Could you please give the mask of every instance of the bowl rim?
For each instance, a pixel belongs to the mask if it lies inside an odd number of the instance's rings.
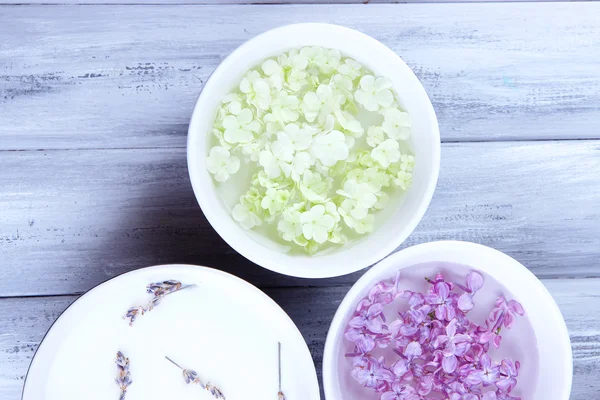
[[[391,255],[374,266],[355,282],[338,307],[333,318],[326,338],[323,355],[322,375],[325,398],[329,400],[340,400],[336,395],[337,380],[333,372],[336,368],[336,340],[339,332],[344,329],[343,323],[349,313],[357,302],[358,298],[366,287],[385,278],[391,272],[411,267],[413,264],[397,267],[401,260],[425,253],[430,258],[418,262],[445,262],[437,257],[441,254],[459,250],[464,253],[475,253],[499,259],[504,261],[509,271],[519,274],[522,280],[526,280],[531,292],[535,292],[539,299],[545,303],[547,320],[553,323],[556,340],[560,345],[555,349],[567,363],[563,364],[565,381],[560,393],[553,400],[568,400],[572,389],[573,369],[573,357],[569,333],[563,316],[553,297],[540,280],[528,269],[518,261],[503,252],[487,246],[470,242],[458,241],[437,241],[424,243],[409,247]],[[465,264],[484,273],[500,281],[497,276],[472,265]]]
[[[413,232],[425,213],[431,201],[439,176],[441,145],[438,122],[430,99],[418,78],[398,54],[377,40],[356,30],[338,25],[322,23],[299,23],[281,26],[262,33],[241,44],[220,63],[205,83],[196,101],[188,129],[187,150],[187,160],[189,176],[195,196],[207,220],[223,240],[237,252],[259,266],[285,275],[303,278],[325,278],[346,275],[367,267],[381,260],[395,250]],[[383,57],[393,60],[406,78],[414,82],[424,97],[424,101],[421,105],[429,123],[428,132],[432,137],[431,160],[428,164],[431,168],[428,179],[424,184],[421,199],[408,221],[394,237],[364,253],[364,257],[355,262],[356,258],[347,259],[343,262],[331,263],[330,255],[343,253],[343,250],[316,257],[310,257],[302,255],[288,257],[285,262],[278,262],[270,256],[276,252],[263,246],[243,232],[241,226],[234,230],[221,224],[222,219],[211,210],[211,201],[203,192],[208,188],[203,184],[197,161],[203,156],[193,147],[196,141],[205,137],[206,133],[196,128],[204,104],[210,96],[206,94],[217,85],[225,71],[253,46],[262,45],[272,36],[296,35],[306,29],[317,30],[325,34],[343,35],[345,39],[361,40],[373,47],[373,51],[381,53]],[[311,264],[312,268],[301,268],[297,265],[301,262]],[[329,261],[319,263],[318,259]],[[293,260],[297,257],[300,262]],[[209,189],[214,191],[214,186]]]

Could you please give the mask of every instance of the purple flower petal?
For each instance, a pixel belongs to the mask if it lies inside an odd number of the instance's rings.
[[[472,296],[468,293],[464,293],[459,297],[458,302],[458,307],[461,311],[466,312],[470,311],[474,306],[473,299],[472,301]]]
[[[452,355],[448,357],[444,357],[442,361],[442,367],[444,371],[445,372],[450,374],[456,370],[458,362],[456,356]]]
[[[473,271],[468,275],[467,280],[467,286],[473,294],[480,290],[483,286],[483,279],[482,275],[477,272]]]

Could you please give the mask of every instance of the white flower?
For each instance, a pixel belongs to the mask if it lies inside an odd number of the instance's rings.
[[[293,241],[297,238],[302,235],[302,224],[300,221],[302,212],[296,211],[289,211],[287,210],[282,213],[282,217],[279,221],[277,227],[278,231],[280,232],[283,239],[287,241]]]
[[[320,55],[316,56],[315,61],[318,66],[320,71],[324,74],[329,75],[337,68],[340,62],[341,57],[341,53],[336,49],[332,49],[328,50],[324,50]]]
[[[277,97],[272,100],[270,112],[264,116],[264,119],[267,124],[271,122],[283,124],[289,122],[295,121],[299,118],[299,114],[298,110],[300,102],[296,96],[290,95],[284,91],[280,91]]]
[[[324,56],[324,49],[319,46],[313,46],[311,47],[303,47],[300,51],[300,55],[307,59],[308,63],[316,64],[317,66]]]
[[[209,156],[206,161],[208,171],[212,173],[218,182],[224,182],[228,179],[230,175],[234,174],[240,169],[240,160],[235,156],[231,156],[229,151],[223,147],[219,146],[214,146],[210,151]]]
[[[278,138],[280,134],[281,135],[286,135],[295,150],[304,150],[308,149],[311,144],[313,140],[312,131],[309,129],[300,128],[297,124],[292,123],[287,125],[286,125],[283,132],[278,133]]]
[[[251,161],[256,162],[259,160],[260,153],[264,147],[267,139],[265,135],[261,135],[248,143],[242,145],[242,154],[250,158]]]
[[[249,143],[254,137],[253,132],[258,132],[260,129],[260,123],[254,119],[251,110],[246,108],[239,111],[238,115],[228,115],[223,120],[223,127],[225,128],[224,135],[224,139],[228,142],[233,144],[238,143]]]
[[[249,210],[245,205],[239,203],[232,209],[232,215],[235,220],[240,223],[241,226],[245,229],[251,229],[256,226],[260,226],[262,223],[261,219],[253,212]]]
[[[371,75],[366,75],[360,79],[360,88],[355,93],[355,97],[356,101],[364,106],[368,111],[378,111],[380,107],[390,107],[394,101],[394,97],[392,92],[390,89],[392,85],[388,78],[381,77],[375,78]]]
[[[261,67],[265,75],[269,77],[269,81],[272,87],[280,91],[283,87],[284,79],[284,72],[282,67],[274,60],[270,59],[262,63]]]
[[[334,218],[330,215],[325,213],[325,207],[322,205],[315,205],[309,210],[301,214],[300,222],[302,223],[302,230],[304,237],[308,240],[313,240],[320,244],[325,242],[328,236],[328,232],[334,228],[335,222]]]
[[[268,188],[261,202],[261,209],[268,210],[270,215],[274,215],[281,212],[285,207],[290,197],[290,192],[286,190],[278,190],[274,188]]]
[[[345,181],[344,186],[342,190],[337,190],[337,193],[345,197],[354,201],[356,206],[364,208],[366,210],[370,209],[377,202],[377,198],[374,193],[375,191],[372,186],[368,183],[360,183],[353,179],[349,179]]]
[[[413,156],[412,155],[402,154],[400,158],[400,169],[404,171],[410,172],[413,170],[415,161]]]
[[[308,59],[304,56],[300,54],[298,50],[294,49],[285,54],[283,54],[278,57],[279,63],[284,70],[285,82],[287,88],[295,92],[300,90],[308,84],[307,75],[305,70],[308,64]]]
[[[241,81],[239,87],[240,91],[246,95],[247,102],[262,110],[266,110],[269,108],[271,101],[271,96],[269,83],[266,79],[262,78],[258,72],[252,69]]]
[[[411,119],[409,114],[398,109],[387,109],[384,114],[384,121],[382,125],[383,129],[388,135],[391,139],[402,140],[408,139],[410,135]]]
[[[339,65],[338,70],[339,73],[348,77],[352,80],[356,79],[357,77],[361,75],[361,68],[363,67],[359,63],[352,59],[346,59],[343,63]]]
[[[292,49],[287,53],[281,54],[278,58],[279,63],[283,68],[288,70],[293,69],[301,71],[306,69],[308,63],[308,59],[304,55],[300,54],[300,51],[296,49]]]
[[[323,123],[327,116],[333,111],[334,105],[334,101],[333,90],[331,86],[324,84],[320,84],[315,92],[309,92],[304,95],[301,107],[305,117],[308,122],[312,122],[319,117],[319,122]]]
[[[339,123],[342,127],[344,129],[352,133],[357,137],[361,137],[364,132],[364,129],[358,120],[350,113],[342,110],[336,105],[334,109],[334,113],[337,118]]]
[[[383,128],[380,126],[372,126],[368,128],[367,132],[367,136],[366,140],[369,146],[374,147],[376,147],[385,140],[385,134]]]
[[[232,145],[226,142],[224,138],[224,132],[219,129],[213,128],[211,132],[218,139],[220,146],[224,147],[226,149],[231,149]]]
[[[302,180],[299,185],[300,190],[303,196],[309,201],[314,203],[321,202],[325,200],[327,196],[328,186],[319,173],[306,170],[303,175]]]
[[[375,208],[379,210],[379,209],[383,209],[387,204],[389,200],[389,195],[385,192],[382,191],[377,194],[378,196],[378,200],[374,207]]]
[[[333,166],[338,161],[346,159],[349,154],[349,150],[346,141],[345,135],[339,131],[334,130],[324,135],[319,136],[311,146],[311,152],[315,158],[319,160],[324,166]]]
[[[409,172],[402,170],[400,172],[399,170],[397,177],[394,181],[401,189],[406,190],[411,186],[412,182],[412,174]]]
[[[375,193],[381,190],[382,186],[389,186],[389,179],[390,179],[386,173],[374,167],[364,169],[360,182],[364,183],[368,183]]]
[[[305,152],[297,152],[294,157],[291,167],[291,176],[294,181],[299,181],[302,175],[309,169],[312,164],[312,159],[309,153]]]
[[[346,199],[342,203],[338,210],[347,226],[356,231],[357,233],[362,234],[372,231],[374,218],[373,215],[369,214],[367,210],[362,207],[358,206],[354,200]]]
[[[288,137],[284,135],[280,135],[276,141],[271,144],[271,150],[264,150],[260,153],[259,160],[259,164],[263,167],[269,178],[274,179],[278,177],[283,173],[284,176],[288,177],[291,171],[291,167],[289,164],[293,159],[293,155],[294,151],[293,146]]]
[[[336,223],[340,221],[340,216],[338,212],[337,207],[332,201],[330,201],[324,204],[325,208],[325,213],[332,216],[333,218]]]
[[[371,155],[373,159],[377,161],[382,167],[387,168],[392,163],[397,162],[400,158],[399,143],[395,140],[391,139],[387,139],[371,151]]]
[[[362,234],[369,233],[373,231],[374,220],[374,216],[372,214],[368,214],[368,215],[361,219],[353,221],[353,225],[352,227],[358,234]]]

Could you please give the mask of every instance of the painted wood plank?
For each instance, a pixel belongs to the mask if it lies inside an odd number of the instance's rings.
[[[231,272],[259,286],[333,285],[353,282],[361,273],[335,279],[307,280],[273,274],[247,261],[223,242],[207,222],[196,202],[189,182],[184,149],[153,149],[113,150],[34,151],[2,152],[0,205],[0,253],[2,257],[0,296],[64,294],[80,293],[101,282],[124,272],[146,266],[167,263],[187,263],[211,266]],[[447,239],[472,241],[498,248],[519,260],[540,277],[600,277],[600,236],[598,230],[600,219],[600,140],[521,143],[507,142],[443,144],[441,173],[434,199],[424,218],[404,245]]]
[[[0,397],[4,400],[20,400],[21,389],[28,366],[45,332],[62,311],[76,298],[72,296],[58,297],[0,299]],[[597,378],[597,372],[600,368],[600,303],[597,296],[600,291],[600,279],[577,279],[575,280],[545,280],[544,282],[558,303],[569,328],[574,356],[574,381],[571,400],[585,400],[596,399],[600,389],[600,382]],[[326,334],[331,320],[349,286],[324,288],[291,288],[269,289],[265,291],[286,310],[302,332],[314,359],[319,377],[321,376],[322,356]]]
[[[244,41],[270,28],[296,22],[315,21],[337,23],[358,29],[382,41],[403,57],[424,83],[438,113],[443,141],[465,141],[600,138],[596,122],[600,119],[600,36],[600,3],[537,3],[505,4],[489,4],[242,6],[97,6],[91,7],[49,6],[2,6],[0,20],[0,149],[131,148],[184,146],[188,121],[201,85],[224,57]]]
[[[109,4],[122,5],[138,4],[165,5],[291,5],[298,4],[319,5],[342,4],[383,4],[390,3],[394,4],[415,3],[472,3],[493,2],[498,0],[25,0],[1,0],[0,5],[7,5],[16,4],[23,5],[42,4],[46,5],[50,4],[63,5],[105,5]],[[580,1],[594,1],[592,0],[533,0],[536,1],[551,2]],[[526,2],[532,0],[501,0],[504,2]]]

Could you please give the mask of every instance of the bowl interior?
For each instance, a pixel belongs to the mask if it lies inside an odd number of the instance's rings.
[[[309,277],[337,276],[369,266],[394,250],[412,232],[427,208],[437,181],[439,166],[440,142],[436,117],[426,93],[413,72],[393,51],[371,37],[350,29],[328,24],[297,24],[275,29],[258,36],[242,45],[223,61],[207,82],[199,98],[190,124],[188,142],[188,167],[196,196],[208,220],[221,236],[237,251],[254,262],[272,270],[291,275]],[[393,198],[389,205],[376,216],[376,228],[374,232],[340,250],[314,257],[287,254],[275,243],[252,232],[244,231],[230,216],[230,212],[215,189],[215,185],[205,166],[209,140],[208,136],[221,98],[237,85],[246,72],[268,58],[293,48],[312,45],[339,49],[343,55],[354,58],[377,75],[386,76],[391,80],[401,106],[410,113],[413,121],[411,144],[416,160],[413,178],[413,185],[406,195]]]
[[[475,307],[469,314],[471,320],[482,324],[498,296],[502,294],[508,299],[514,299],[522,303],[527,315],[519,318],[510,330],[504,329],[500,350],[492,349],[489,354],[496,361],[508,357],[521,362],[518,384],[511,394],[527,399],[540,400],[544,399],[567,400],[570,392],[572,369],[570,342],[564,321],[553,299],[540,282],[524,267],[512,258],[487,247],[463,242],[436,242],[412,247],[395,254],[378,264],[355,284],[340,306],[330,328],[325,350],[323,371],[325,392],[328,400],[339,400],[378,399],[377,395],[371,390],[362,388],[350,375],[351,363],[344,355],[353,351],[353,345],[342,336],[359,300],[366,296],[370,288],[379,281],[396,276],[396,271],[400,271],[401,288],[422,291],[429,287],[423,278],[441,272],[450,280],[463,283],[467,273],[472,270],[479,270],[484,277],[484,288],[474,297]],[[406,300],[398,299],[387,307],[386,311],[392,319],[394,310],[406,310]],[[397,359],[392,355],[384,354],[387,359]]]

